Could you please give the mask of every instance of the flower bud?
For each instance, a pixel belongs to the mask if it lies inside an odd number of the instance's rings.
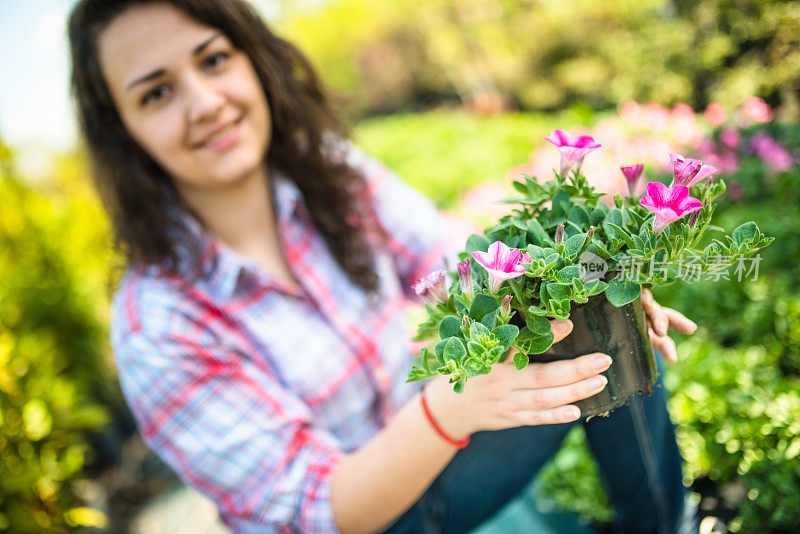
[[[503,317],[507,317],[510,313],[511,307],[510,309],[510,304],[512,299],[512,295],[506,295],[503,300],[501,304],[501,313]]]
[[[471,299],[474,295],[471,273],[471,262],[467,260],[457,264],[461,290],[464,295]]]
[[[694,226],[699,216],[699,211],[694,211],[690,216],[689,221],[688,219],[688,224],[690,228],[694,228]]]
[[[463,315],[462,322],[462,328],[465,332],[469,330],[470,326],[470,319],[468,315]]]
[[[557,248],[563,243],[565,227],[563,223],[560,223],[557,227],[555,237],[555,243]]]

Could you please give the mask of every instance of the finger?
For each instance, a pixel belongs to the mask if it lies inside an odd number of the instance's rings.
[[[574,326],[572,322],[568,319],[564,320],[551,320],[551,331],[554,335],[554,339],[553,343],[556,343],[560,341],[565,338],[568,334],[572,332]]]
[[[669,319],[665,312],[663,307],[658,304],[651,296],[651,302],[648,309],[645,311],[647,319],[657,333],[662,336],[667,334],[669,323]]]
[[[520,371],[514,374],[513,379],[514,389],[528,389],[561,386],[571,384],[598,374],[608,368],[612,361],[610,357],[602,353],[593,353],[572,359],[543,363],[532,363]]]
[[[654,298],[651,292],[647,288],[642,288],[641,293],[641,301],[643,308],[647,311],[652,305],[654,301]]]
[[[651,328],[648,329],[650,337],[651,343],[654,349],[661,351],[667,361],[673,362],[677,362],[677,350],[674,341],[668,336],[658,336]]]
[[[580,418],[580,410],[577,406],[571,405],[547,410],[528,410],[515,412],[515,418],[519,425],[541,425],[567,423],[574,421]]]
[[[697,324],[692,321],[676,310],[669,308],[663,308],[664,312],[668,318],[669,322],[671,328],[680,333],[689,335],[694,333],[697,328]]]
[[[607,383],[606,377],[602,375],[596,375],[589,378],[567,385],[536,389],[522,389],[512,391],[509,397],[515,410],[545,410],[558,407],[584,399],[596,394],[604,389]]]

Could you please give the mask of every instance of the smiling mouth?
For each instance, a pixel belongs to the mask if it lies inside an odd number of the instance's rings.
[[[228,134],[240,124],[244,117],[243,113],[239,118],[232,122],[224,128],[199,144],[195,145],[195,148],[201,149],[210,145],[220,140],[225,138]]]

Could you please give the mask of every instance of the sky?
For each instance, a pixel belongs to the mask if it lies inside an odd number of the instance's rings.
[[[67,17],[76,0],[0,0],[0,140],[16,149],[69,150],[78,144],[76,126],[69,94],[69,58],[66,31]],[[254,0],[268,21],[277,14],[279,0]]]
[[[11,146],[32,146],[66,150],[75,142],[76,129],[68,96],[68,51],[65,30],[67,15],[75,0],[0,0],[0,137]]]

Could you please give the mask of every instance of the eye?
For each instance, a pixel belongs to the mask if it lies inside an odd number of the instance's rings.
[[[157,86],[146,92],[141,101],[141,105],[145,105],[153,101],[157,101],[161,99],[165,94],[168,89],[166,85],[162,84]]]
[[[205,66],[212,67],[210,68],[216,67],[225,62],[230,55],[224,52],[218,52],[210,55],[204,59],[203,64]]]

